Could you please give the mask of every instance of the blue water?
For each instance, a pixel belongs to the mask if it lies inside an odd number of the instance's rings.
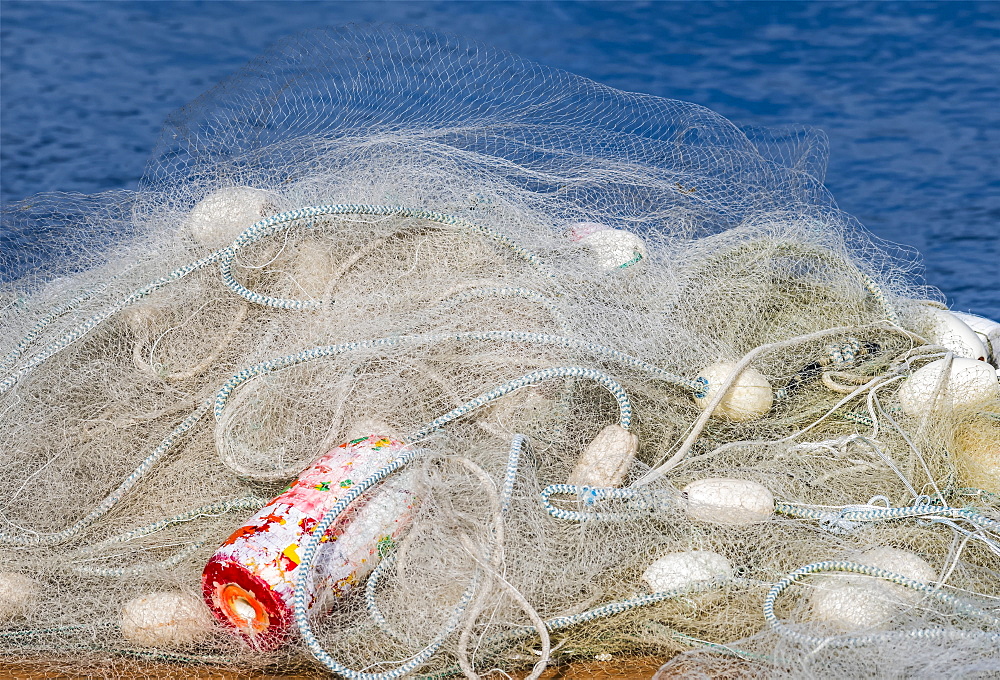
[[[4,2],[0,2],[0,136],[0,197],[5,204],[43,190],[90,192],[135,187],[167,113],[191,100],[282,36],[308,28],[366,21],[408,23],[478,39],[550,66],[558,67],[619,88],[701,103],[741,125],[806,124],[824,129],[830,137],[831,157],[826,182],[839,204],[881,238],[917,248],[925,258],[927,282],[943,290],[953,308],[1000,317],[1000,3],[924,3],[428,2]]]

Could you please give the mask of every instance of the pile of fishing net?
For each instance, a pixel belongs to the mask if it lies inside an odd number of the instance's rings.
[[[351,27],[288,39],[170,118],[139,191],[31,197],[6,211],[0,308],[0,544],[0,642],[6,662],[85,666],[125,658],[246,670],[326,668],[350,678],[531,673],[574,660],[654,655],[670,659],[661,677],[983,677],[996,670],[1000,630],[1000,326],[949,312],[916,282],[914,258],[879,245],[835,205],[822,186],[826,141],[811,130],[746,131],[700,106],[614,90],[477,45],[408,29]]]

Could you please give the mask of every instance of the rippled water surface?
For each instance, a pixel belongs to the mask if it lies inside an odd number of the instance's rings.
[[[840,205],[882,238],[915,247],[924,255],[927,282],[942,288],[954,308],[1000,317],[1000,3],[801,3],[325,2],[7,2],[0,2],[2,53],[2,175],[0,185],[4,204],[43,190],[87,192],[135,187],[163,119],[282,36],[305,29],[365,20],[407,23],[482,40],[547,65],[562,68],[615,87],[700,103],[743,125],[806,124],[826,130],[831,152],[827,183]]]

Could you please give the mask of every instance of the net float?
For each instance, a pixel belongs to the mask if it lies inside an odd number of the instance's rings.
[[[602,269],[609,271],[630,267],[647,258],[648,254],[644,241],[638,236],[625,230],[615,229],[599,223],[581,222],[570,226],[570,239],[580,244],[592,252]]]
[[[884,628],[904,603],[915,603],[923,597],[920,592],[876,577],[860,575],[838,575],[819,578],[809,600],[814,619],[846,631]],[[885,570],[926,584],[937,579],[937,573],[932,566],[915,553],[885,546],[880,546],[863,552],[849,561]]]
[[[925,324],[927,339],[933,343],[945,347],[957,356],[986,362],[988,352],[979,335],[958,315],[950,311],[933,307],[926,307],[921,310],[921,321]]]
[[[1000,323],[991,319],[970,313],[952,312],[952,314],[971,328],[977,335],[984,345],[988,354],[987,359],[995,367],[1000,368]]]
[[[758,419],[769,411],[773,403],[774,393],[770,383],[764,375],[752,368],[748,367],[741,372],[714,411],[713,415],[723,417],[733,421],[746,421]],[[699,372],[699,376],[708,382],[703,393],[694,397],[696,405],[703,410],[708,407],[719,387],[728,377],[735,367],[735,363],[716,363],[706,367]]]
[[[177,592],[153,592],[130,600],[122,609],[120,627],[123,636],[126,640],[146,647],[165,648],[180,647],[202,641],[211,635],[212,623],[203,603],[197,597]]]
[[[642,576],[653,592],[661,592],[669,590],[681,590],[703,582],[725,580],[731,578],[734,572],[731,564],[723,555],[710,551],[695,550],[666,554],[655,561],[646,569]]]
[[[905,381],[897,392],[897,399],[902,410],[910,416],[919,416],[930,412],[934,409],[936,401],[955,407],[969,407],[978,403],[1000,399],[1000,386],[996,369],[983,361],[955,356],[952,361],[949,374],[945,380],[941,380],[946,360],[940,359],[932,362],[916,370]],[[943,383],[939,401],[937,393],[939,382]]]
[[[32,577],[16,572],[0,572],[0,622],[4,622],[24,615],[38,598],[41,588],[40,583]]]
[[[372,435],[346,442],[313,462],[291,485],[230,536],[209,560],[202,575],[204,599],[217,619],[240,634],[253,648],[265,650],[277,648],[286,639],[291,620],[296,570],[301,560],[299,552],[311,531],[325,515],[353,486],[402,454],[406,445],[390,438]],[[315,573],[307,600],[313,606],[319,591],[341,598],[364,579],[403,533],[410,519],[416,496],[407,488],[406,477],[395,477],[356,499],[320,540]]]
[[[709,478],[691,482],[681,490],[685,499],[685,511],[690,518],[719,524],[744,525],[768,520],[774,512],[774,499],[772,493],[765,487],[759,483],[747,480],[723,478]]]
[[[982,415],[959,424],[956,429],[951,449],[952,459],[956,467],[959,478],[964,485],[980,489],[995,494],[1000,494],[1000,420],[993,416]]]
[[[197,203],[188,214],[182,226],[183,230],[200,245],[216,248],[224,247],[231,242],[244,230],[274,211],[269,192],[248,186],[232,186],[218,189],[208,194]]]
[[[638,449],[638,437],[615,423],[605,427],[583,451],[568,479],[568,484],[604,488],[620,486],[629,467],[635,459]]]

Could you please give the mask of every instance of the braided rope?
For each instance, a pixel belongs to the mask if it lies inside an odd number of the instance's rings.
[[[367,611],[374,622],[385,632],[394,638],[408,644],[414,644],[407,637],[395,631],[382,614],[375,598],[376,591],[384,571],[388,570],[396,562],[396,555],[392,554],[385,557],[375,568],[369,576],[364,589],[364,598]],[[519,434],[513,437],[509,451],[505,477],[500,496],[501,513],[504,517],[508,512],[519,467],[523,448],[527,442],[527,437]]]
[[[168,285],[192,273],[218,261],[223,281],[231,290],[249,301],[283,309],[309,309],[323,304],[316,301],[297,301],[266,297],[248,290],[233,279],[231,269],[238,249],[277,231],[280,225],[316,216],[346,214],[393,216],[423,219],[444,225],[462,228],[481,233],[512,250],[517,255],[534,266],[541,268],[543,264],[537,255],[525,249],[508,237],[491,228],[478,225],[462,218],[442,213],[391,206],[342,204],[338,205],[312,206],[275,215],[261,220],[242,232],[232,244],[201,259],[183,266],[135,291],[118,303],[94,315],[78,325],[42,350],[17,371],[7,376],[0,384],[1,395],[40,365],[60,351],[73,344],[116,313]],[[79,305],[93,293],[87,293],[54,310],[37,324],[4,359],[0,371],[7,371],[23,352],[52,321]]]
[[[256,511],[265,506],[270,500],[254,497],[247,497],[208,504],[107,539],[80,549],[74,557],[80,557],[96,552],[112,544],[123,543],[161,531],[171,526],[191,521],[203,516],[217,516],[224,513],[236,511]],[[76,564],[65,565],[67,569],[79,573],[104,577],[136,576],[153,570],[169,568],[183,562],[186,558],[195,553],[207,543],[207,538],[190,544],[170,557],[158,562],[130,567],[107,568]]]
[[[126,567],[99,567],[77,564],[62,565],[68,570],[79,574],[109,578],[134,577],[158,570],[166,570],[179,564],[196,553],[208,543],[208,539],[202,539],[189,544],[169,557],[156,562]]]
[[[95,544],[82,548],[77,554],[84,554],[95,551],[114,543],[123,543],[161,531],[172,526],[190,521],[205,516],[215,516],[234,511],[246,511],[255,512],[270,502],[267,498],[250,497],[219,501],[201,506],[116,536],[105,539]]]
[[[682,588],[648,594],[606,604],[575,615],[554,618],[543,621],[544,627],[550,632],[568,628],[599,619],[611,617],[637,608],[649,606],[665,601],[706,591],[724,584],[721,580],[706,580]],[[501,645],[508,645],[515,640],[537,634],[539,629],[535,626],[522,626],[487,640],[485,644],[492,646]],[[443,672],[427,676],[421,676],[423,680],[436,680],[460,673],[458,669],[454,667]]]
[[[159,460],[166,452],[170,450],[181,436],[195,426],[199,419],[208,412],[211,402],[206,401],[176,427],[135,469],[120,485],[86,516],[62,531],[50,534],[14,535],[0,533],[0,545],[14,545],[26,547],[49,546],[68,541],[86,529],[118,503]]]
[[[385,571],[389,570],[396,562],[396,554],[390,554],[383,558],[368,576],[363,592],[366,609],[370,617],[381,630],[396,639],[406,644],[413,644],[411,640],[394,629],[385,618],[377,604],[375,596],[377,588]]]
[[[848,260],[825,249],[813,248],[812,252],[822,259],[835,264],[846,265],[857,277],[862,284],[871,294],[882,309],[886,320],[896,326],[900,326],[901,321],[895,309],[886,294],[874,279]],[[783,242],[776,244],[778,249],[795,251],[801,249],[801,244]]]
[[[60,317],[73,310],[94,295],[98,291],[89,291],[81,295],[53,308],[50,312],[42,317],[4,358],[0,365],[0,372],[7,371],[15,365],[17,360],[42,332],[48,326]]]
[[[501,512],[504,517],[508,513],[522,453],[523,448],[528,441],[526,436],[521,434],[516,434],[512,439],[508,455],[508,462],[504,482],[501,489]]]
[[[616,488],[599,488],[566,484],[554,484],[546,487],[539,494],[543,507],[549,515],[561,520],[578,522],[595,521],[620,521],[632,519],[654,512],[664,512],[677,507],[676,498],[677,492],[672,489],[653,490],[644,487]],[[585,505],[592,505],[601,500],[629,500],[630,511],[617,513],[571,511],[558,508],[551,504],[550,499],[552,495],[575,495]]]
[[[551,631],[572,627],[587,622],[620,614],[641,607],[649,606],[670,599],[705,591],[721,585],[724,581],[714,580],[705,580],[687,587],[657,592],[619,601],[608,603],[578,614],[550,619],[545,621],[546,628]],[[525,627],[523,631],[529,634],[537,631],[534,627]]]
[[[253,303],[280,309],[293,310],[304,310],[315,309],[323,305],[323,301],[278,298],[262,295],[246,288],[233,277],[232,270],[236,255],[240,248],[274,234],[281,230],[282,225],[288,225],[299,220],[321,216],[342,215],[359,215],[386,216],[421,219],[448,226],[453,226],[480,233],[510,249],[522,259],[537,267],[542,267],[542,262],[538,256],[519,245],[510,238],[491,228],[482,226],[456,216],[438,212],[394,206],[362,204],[335,204],[310,206],[277,214],[260,220],[241,233],[230,246],[223,250],[220,259],[220,272],[223,283],[233,292]]]
[[[60,635],[69,632],[92,629],[94,626],[81,624],[71,624],[73,625],[56,626],[48,628],[34,629],[18,629],[4,630],[0,631],[0,639],[5,638],[30,637],[45,635]]]
[[[922,504],[906,507],[893,507],[847,506],[835,512],[830,512],[783,502],[775,502],[775,511],[793,517],[818,520],[836,526],[842,525],[852,529],[862,522],[879,521],[932,516],[942,516],[969,521],[978,527],[987,527],[994,530],[1000,530],[1000,522],[968,509],[930,504]]]
[[[327,653],[313,633],[308,619],[307,598],[309,580],[321,537],[354,500],[397,470],[428,452],[422,449],[415,449],[403,454],[356,485],[331,508],[305,539],[294,585],[293,617],[302,639],[314,657],[330,670],[353,680],[388,680],[403,676],[424,663],[439,649],[458,626],[463,612],[470,602],[478,583],[478,578],[474,578],[461,598],[452,615],[442,630],[424,649],[398,668],[384,673],[369,673],[356,671],[343,666]]]
[[[993,615],[942,591],[938,588],[884,569],[847,561],[824,561],[804,566],[792,572],[774,584],[769,591],[763,603],[763,616],[771,629],[802,644],[813,646],[828,645],[839,647],[848,647],[886,640],[888,636],[901,635],[920,638],[932,638],[981,634],[947,629],[922,629],[854,636],[832,637],[814,636],[802,633],[784,623],[774,612],[775,601],[790,586],[808,575],[826,572],[846,572],[875,577],[918,592],[954,607],[959,612],[989,621],[991,625],[1000,624],[1000,619]],[[1000,644],[1000,633],[985,633],[990,638]]]
[[[0,382],[0,396],[6,392],[37,367],[56,354],[82,338],[110,317],[151,294],[219,260],[225,252],[224,248],[197,261],[180,267],[137,290],[119,302],[104,310],[95,314],[66,333],[33,357],[23,366]]]
[[[409,673],[433,656],[460,624],[462,614],[469,605],[478,586],[479,568],[475,573],[470,583],[445,626],[426,647],[401,666],[384,673],[366,673],[347,668],[334,659],[322,646],[312,631],[308,618],[308,587],[315,558],[323,535],[354,500],[393,473],[428,452],[424,449],[413,449],[401,455],[356,485],[329,510],[306,537],[300,553],[301,560],[296,570],[293,604],[293,618],[303,640],[313,656],[330,670],[353,680],[390,680]],[[631,416],[631,407],[626,394],[616,382],[599,371],[587,368],[568,367],[539,370],[504,384],[436,419],[404,440],[408,442],[418,441],[453,420],[467,414],[497,398],[521,387],[550,379],[570,376],[588,378],[605,386],[618,400],[622,427],[627,430]],[[525,438],[519,435],[514,437],[510,447],[500,512],[506,513],[516,478],[521,452]],[[379,611],[374,597],[376,584],[370,576],[365,591],[365,603],[376,624],[391,630],[388,623]],[[609,611],[602,616],[618,612]]]

